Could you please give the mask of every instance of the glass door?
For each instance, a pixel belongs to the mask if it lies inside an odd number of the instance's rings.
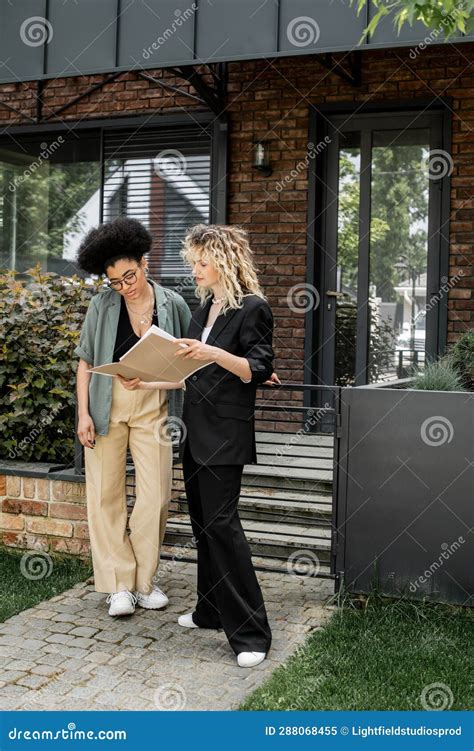
[[[430,112],[423,114],[393,113],[337,116],[330,119],[328,129],[330,140],[325,156],[325,179],[322,183],[324,224],[321,245],[320,288],[321,293],[320,328],[320,370],[322,382],[346,386],[388,381],[405,377],[439,351],[441,342],[440,329],[442,325],[440,285],[443,231],[442,192],[443,178],[450,173],[452,163],[448,154],[442,151],[442,114]]]

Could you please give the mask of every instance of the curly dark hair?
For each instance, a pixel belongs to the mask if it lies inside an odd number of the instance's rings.
[[[120,217],[109,222],[103,224],[89,231],[80,246],[77,259],[78,266],[86,272],[99,275],[105,274],[107,266],[114,264],[117,260],[126,259],[140,261],[145,254],[150,250],[152,243],[152,236],[143,224],[138,220],[126,217]]]

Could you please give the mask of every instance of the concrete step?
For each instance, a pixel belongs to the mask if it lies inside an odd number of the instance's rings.
[[[333,475],[333,470],[325,468],[315,468],[307,466],[300,467],[295,466],[259,463],[255,465],[244,465],[243,476],[271,477],[286,481],[290,481],[294,485],[300,482],[304,483],[308,486],[308,481],[315,483],[318,482],[327,484],[332,483]]]
[[[334,444],[334,439],[332,435],[310,433],[312,434],[298,433],[295,431],[294,433],[255,431],[257,445],[261,443],[263,444],[274,443],[285,444],[289,442],[294,442],[297,446],[326,447],[332,448]]]
[[[331,527],[311,527],[268,522],[243,519],[242,524],[251,548],[253,555],[272,558],[276,557],[286,560],[293,553],[303,551],[309,556],[323,563],[328,564],[330,559],[331,541]],[[168,518],[165,539],[165,545],[185,545],[188,550],[191,546],[192,530],[188,515],[171,513]]]
[[[269,570],[278,573],[294,573],[298,575],[320,576],[331,577],[330,568],[329,564],[320,561],[317,569],[312,564],[311,558],[309,561],[309,565],[306,569],[298,570],[286,559],[275,558],[268,556],[263,557],[258,555],[252,555],[252,561],[256,570]],[[182,545],[167,544],[166,539],[161,548],[161,556],[162,560],[188,560],[196,562],[197,558],[197,553],[195,547],[187,549],[183,552]]]
[[[307,555],[310,562],[316,560],[318,571],[329,576],[331,534],[333,463],[333,437],[329,435],[284,433],[256,431],[258,464],[244,466],[239,507],[239,514],[251,548],[254,562],[277,571],[286,571],[288,558],[293,554]],[[185,496],[181,465],[175,465],[174,470],[173,493],[163,550],[172,550],[174,545],[179,555],[184,550],[187,557],[195,557],[195,549],[191,542],[192,533]]]
[[[332,492],[333,470],[313,469],[305,467],[278,467],[259,463],[255,465],[249,464],[243,467],[242,488],[277,490],[287,493],[296,491],[311,494],[327,494]],[[183,481],[182,469],[181,465],[176,464],[173,471],[174,487],[179,489]]]
[[[243,499],[259,501],[266,501],[273,500],[277,502],[292,504],[297,503],[305,504],[311,506],[320,506],[323,508],[327,508],[329,513],[332,506],[332,492],[320,492],[313,490],[297,489],[289,490],[279,487],[254,486],[242,483],[240,497]],[[185,495],[184,483],[181,478],[176,478],[174,486],[175,491],[180,495]]]
[[[316,469],[328,470],[332,471],[333,467],[333,459],[315,456],[306,456],[298,454],[293,455],[287,452],[281,455],[275,452],[259,449],[257,452],[257,460],[259,465],[272,466],[279,468],[306,468],[311,470]]]
[[[332,506],[330,497],[319,496],[327,502],[312,501],[310,496],[306,496],[304,500],[291,500],[284,496],[268,496],[264,494],[248,493],[242,492],[239,502],[239,514],[242,519],[253,519],[277,523],[282,522],[290,524],[314,526],[319,525],[327,525],[331,523]],[[175,510],[184,513],[188,512],[186,497],[183,492],[175,501]]]

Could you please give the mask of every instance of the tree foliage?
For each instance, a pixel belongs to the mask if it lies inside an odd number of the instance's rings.
[[[422,22],[435,37],[444,34],[446,39],[463,34],[468,34],[474,31],[474,0],[412,0],[350,0],[351,5],[357,4],[357,14],[359,15],[369,1],[375,9],[375,13],[358,43],[361,44],[366,37],[373,34],[382,19],[390,16],[398,35],[405,24],[412,26],[414,22]]]

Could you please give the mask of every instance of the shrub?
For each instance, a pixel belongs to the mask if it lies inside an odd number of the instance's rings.
[[[474,390],[474,331],[468,331],[461,335],[452,348],[450,353],[453,366],[458,373],[464,386],[470,390]]]
[[[416,374],[412,388],[418,390],[447,391],[464,391],[465,389],[458,373],[455,369],[449,357],[445,357],[439,361],[428,363],[423,371]]]
[[[355,360],[356,356],[357,318],[357,303],[346,293],[342,293],[336,305],[336,328],[335,369],[335,383],[344,386],[353,385],[356,368]],[[369,298],[371,320],[369,349],[370,355],[368,366],[369,382],[373,383],[379,381],[393,366],[395,347],[395,337],[392,326],[389,322],[382,321],[380,317],[376,312],[376,307],[373,300]]]
[[[75,429],[75,374],[78,362],[73,352],[78,340],[91,294],[99,285],[89,285],[77,276],[65,277],[51,273],[42,272],[39,265],[27,272],[29,277],[22,281],[17,272],[7,271],[0,275],[0,454],[3,459],[14,459],[66,463],[73,461]]]

